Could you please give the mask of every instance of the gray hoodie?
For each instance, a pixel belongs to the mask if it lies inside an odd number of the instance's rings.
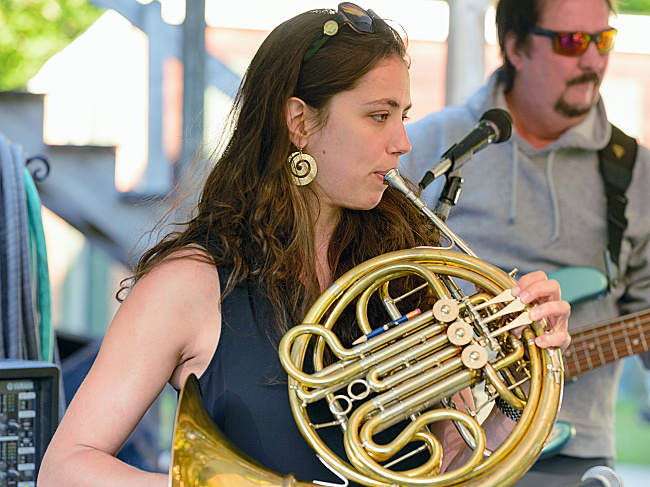
[[[458,203],[452,208],[448,224],[481,258],[507,271],[517,268],[520,275],[539,269],[548,273],[569,266],[588,266],[605,271],[603,252],[607,247],[606,201],[603,183],[598,167],[597,151],[606,146],[612,132],[601,100],[582,122],[542,149],[535,149],[515,132],[508,141],[490,146],[478,153],[460,169],[464,181]],[[640,145],[632,182],[627,192],[629,202],[625,213],[629,223],[622,243],[619,284],[614,291],[601,298],[573,305],[569,329],[574,332],[606,319],[650,307],[650,151]],[[619,362],[587,372],[567,384],[559,419],[575,425],[578,435],[562,453],[582,457],[615,457],[614,416],[616,394],[623,363]],[[416,183],[447,149],[466,135],[489,108],[508,108],[496,72],[464,105],[449,107],[406,126],[413,149],[400,160],[400,172]],[[436,180],[423,191],[422,199],[433,209],[444,182]],[[650,365],[650,353],[643,353],[644,362]]]

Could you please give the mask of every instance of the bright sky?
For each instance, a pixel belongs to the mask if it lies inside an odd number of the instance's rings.
[[[329,8],[336,9],[339,2],[335,0],[239,0],[232,2],[225,2],[218,0],[206,0],[206,20],[209,26],[264,30],[270,30],[286,19],[310,9]],[[429,40],[443,40],[447,37],[449,8],[446,1],[438,0],[372,0],[367,2],[360,1],[359,6],[366,8],[371,8],[383,18],[395,20],[401,24],[412,39]],[[163,19],[172,24],[180,24],[184,16],[185,2],[177,0],[160,0]],[[142,3],[148,3],[152,0],[138,0]]]
[[[209,26],[264,30],[270,30],[286,19],[310,9],[319,8],[336,8],[339,2],[330,0],[237,0],[233,2],[224,2],[220,0],[206,0],[206,20]],[[359,5],[364,8],[371,8],[383,18],[397,21],[406,31],[410,39],[417,40],[444,41],[448,36],[449,8],[446,0],[360,0]],[[638,16],[622,15],[612,19],[612,25],[619,29],[616,45],[616,50],[620,52],[650,53],[650,42],[638,42],[639,38],[645,39],[650,23],[650,16]],[[160,0],[163,18],[167,23],[180,24],[184,18],[185,1],[175,0]],[[489,6],[486,21],[486,40],[490,43],[496,43],[496,35],[494,27],[494,8]],[[487,0],[465,0],[469,8],[491,2]],[[149,3],[153,0],[137,0],[143,3]]]

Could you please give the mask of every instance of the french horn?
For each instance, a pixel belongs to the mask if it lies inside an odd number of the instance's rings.
[[[406,195],[461,252],[445,248],[422,247],[385,254],[364,262],[343,275],[322,294],[308,312],[301,324],[291,328],[279,343],[279,358],[288,375],[288,394],[294,418],[304,438],[321,460],[342,478],[368,486],[390,487],[395,486],[510,486],[517,482],[536,461],[551,431],[560,406],[563,387],[563,367],[559,349],[538,349],[533,339],[548,330],[548,322],[532,322],[528,316],[529,308],[508,292],[515,282],[513,276],[482,260],[410,191],[395,169],[386,175],[386,182]],[[315,486],[311,481],[299,481],[292,475],[275,474],[236,450],[209,417],[202,404],[196,378],[191,375],[181,393],[175,423],[170,474],[170,486]],[[361,335],[367,336],[373,329],[366,309],[372,296],[378,297],[392,319],[403,322],[346,349],[332,330],[344,309],[353,305]],[[486,435],[481,425],[494,403],[520,416],[511,432],[492,451],[486,448]],[[433,298],[431,307],[404,321],[409,310],[399,308],[405,296],[390,296],[391,281],[409,276],[422,283],[405,294],[427,291]],[[444,450],[433,430],[445,423],[452,424],[469,447],[463,461],[441,472]],[[318,435],[322,427],[340,428],[346,457],[341,459]],[[313,424],[307,406],[317,401],[326,401],[333,418],[330,424]],[[379,434],[389,428],[402,430],[383,443]],[[416,455],[421,459],[415,466],[403,467],[403,458]],[[326,366],[323,356],[326,347],[337,360]],[[469,389],[475,392],[474,399],[464,400],[459,392]],[[477,291],[468,293],[462,291],[469,287]]]

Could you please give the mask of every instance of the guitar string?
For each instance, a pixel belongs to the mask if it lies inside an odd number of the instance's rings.
[[[570,355],[564,357],[567,368],[580,372],[584,369],[590,370],[598,366],[613,362],[619,359],[621,354],[624,357],[648,350],[648,346],[643,326],[649,324],[650,320],[644,319],[650,315],[647,311],[641,311],[616,321],[616,326],[608,325],[607,329],[595,329],[582,332],[572,343],[568,351]],[[598,356],[591,354],[582,357],[576,356],[583,351],[598,351]],[[607,337],[604,343],[593,345],[593,339]],[[625,328],[629,328],[631,333],[627,334],[623,333]],[[632,343],[637,339],[642,339],[636,344]],[[638,318],[645,314],[643,321]],[[572,370],[567,370],[567,375],[571,374]],[[632,335],[636,330],[638,337]]]
[[[624,329],[628,328],[632,331],[638,331],[640,336],[645,336],[645,331],[644,326],[650,324],[650,313],[647,314],[649,318],[643,321],[639,322],[630,319],[626,319],[618,321],[615,326],[609,325],[605,328],[597,327],[593,329],[579,332],[579,336],[572,340],[571,347],[577,344],[581,344],[584,342],[605,336],[609,334],[614,333],[621,335]]]

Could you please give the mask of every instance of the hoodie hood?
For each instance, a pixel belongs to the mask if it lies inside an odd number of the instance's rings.
[[[604,103],[600,98],[583,121],[568,130],[555,141],[541,149],[535,149],[514,130],[512,137],[523,152],[531,156],[537,155],[566,148],[592,150],[598,151],[606,146],[611,134],[611,127],[607,119]],[[468,107],[478,120],[484,112],[491,108],[497,108],[508,109],[503,90],[504,84],[499,82],[499,69],[490,76],[487,83],[471,96],[468,101]]]
[[[568,130],[556,140],[541,149],[536,149],[525,139],[514,130],[511,137],[512,157],[509,212],[508,223],[514,224],[517,214],[517,197],[519,160],[522,155],[533,159],[546,158],[546,172],[547,190],[553,215],[553,229],[548,244],[552,244],[559,239],[561,226],[558,196],[553,180],[553,168],[557,153],[564,149],[571,150],[580,149],[597,151],[603,149],[607,144],[611,135],[611,126],[608,121],[603,101],[599,99],[583,121]],[[494,107],[509,110],[505,99],[503,83],[499,83],[499,69],[491,75],[487,83],[482,86],[468,101],[468,108],[478,120],[486,110]]]

